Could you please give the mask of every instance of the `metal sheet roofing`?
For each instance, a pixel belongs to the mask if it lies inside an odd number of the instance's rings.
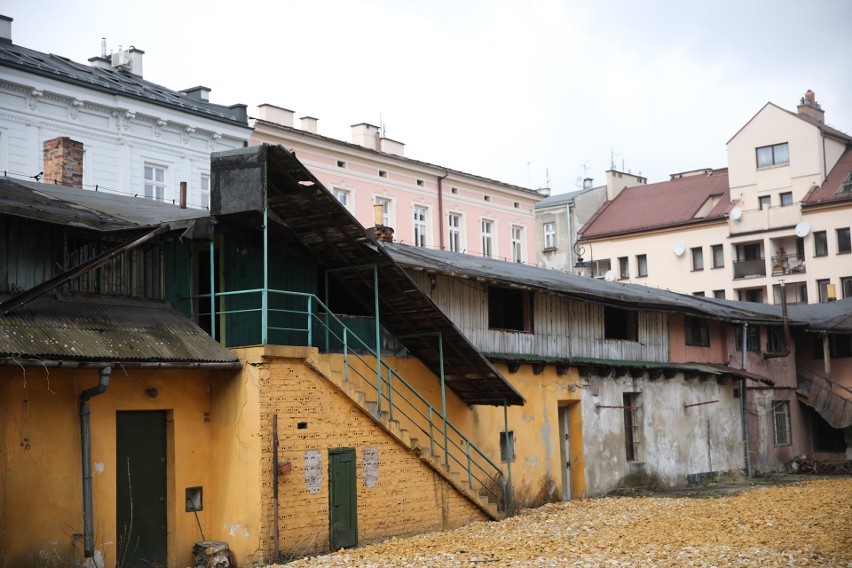
[[[836,333],[852,332],[852,297],[832,302],[812,304],[798,304],[789,306],[788,312],[791,319],[806,323],[812,331],[838,332]]]
[[[583,240],[637,232],[711,220],[721,220],[734,207],[730,202],[727,169],[720,169],[704,175],[693,175],[658,183],[625,188],[611,201],[605,204],[578,232]],[[706,216],[696,218],[696,214],[712,196],[719,196],[719,201]]]
[[[72,83],[99,91],[126,96],[158,105],[171,107],[178,110],[218,121],[240,126],[248,126],[244,105],[223,106],[196,100],[183,94],[145,80],[138,76],[113,69],[105,69],[75,62],[62,56],[40,52],[10,43],[0,42],[0,65],[52,78],[67,83]]]
[[[822,184],[811,189],[806,195],[803,200],[803,207],[816,206],[826,204],[831,204],[841,202],[848,202],[852,205],[852,192],[837,193],[841,186],[848,176],[852,175],[852,146],[851,144],[832,169]]]
[[[381,324],[412,353],[424,362],[436,375],[440,373],[441,360],[436,332],[442,334],[446,384],[465,402],[471,404],[523,404],[524,399],[514,388],[472,344],[353,216],[292,153],[279,146],[266,145],[213,154],[213,205],[237,214],[268,204],[271,221],[284,225],[327,270],[336,270],[333,275],[369,308],[374,296],[373,265],[377,268]]]
[[[0,177],[0,213],[24,218],[100,231],[117,231],[153,227],[166,223],[173,223],[175,228],[186,225],[191,221],[209,218],[209,211],[196,209],[182,209],[178,206],[152,200],[68,187]]]
[[[438,272],[461,278],[469,278],[505,286],[524,287],[546,293],[560,294],[590,301],[651,310],[681,312],[735,322],[780,323],[781,313],[780,306],[756,303],[727,301],[681,294],[661,289],[635,284],[612,282],[575,275],[555,270],[483,257],[387,242],[384,247],[396,261],[408,270]]]
[[[238,360],[232,353],[220,345],[185,316],[164,302],[94,297],[74,296],[41,297],[7,315],[0,315],[0,358],[56,360],[86,362],[204,363],[234,363]]]

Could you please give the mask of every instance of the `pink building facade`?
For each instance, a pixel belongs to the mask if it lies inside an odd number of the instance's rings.
[[[379,127],[365,123],[352,125],[352,143],[318,135],[316,118],[303,117],[299,128],[294,127],[294,112],[265,103],[259,107],[250,144],[277,144],[296,152],[297,157],[352,213],[366,228],[379,224],[393,228],[395,241],[415,245],[532,264],[536,262],[534,205],[547,194],[404,157],[403,143],[382,137]],[[381,223],[376,220],[375,204],[383,205]]]

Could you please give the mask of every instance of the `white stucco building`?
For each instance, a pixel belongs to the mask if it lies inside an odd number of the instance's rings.
[[[109,55],[105,52],[82,65],[59,55],[43,53],[12,43],[12,18],[0,16],[0,170],[11,177],[57,183],[61,180],[48,179],[44,162],[45,142],[65,136],[81,144],[83,153],[82,185],[86,189],[152,198],[172,203],[179,198],[179,182],[187,182],[187,202],[190,207],[207,207],[209,202],[210,152],[243,147],[250,135],[244,104],[222,106],[209,102],[210,89],[201,86],[179,91],[174,91],[143,79],[143,51],[132,47]]]
[[[794,113],[769,102],[728,141],[728,168],[706,169],[673,175],[670,181],[628,188],[603,205],[580,231],[579,238],[590,252],[588,261],[611,264],[615,279],[643,283],[687,293],[756,302],[780,303],[782,286],[788,303],[824,302],[852,296],[852,137],[825,124],[824,113],[809,90]]]

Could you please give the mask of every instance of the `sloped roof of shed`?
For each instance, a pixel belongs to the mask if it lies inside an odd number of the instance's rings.
[[[581,238],[588,239],[625,234],[711,220],[721,220],[734,207],[730,202],[728,179],[728,169],[715,169],[709,174],[688,176],[668,181],[625,188],[612,201],[606,202],[579,231]],[[706,216],[697,218],[696,215],[704,204],[713,196],[720,196],[719,201]]]
[[[0,213],[34,220],[100,231],[119,231],[155,227],[168,222],[175,229],[186,226],[195,220],[209,218],[209,211],[196,209],[182,209],[178,206],[147,199],[16,179],[0,176]]]
[[[374,294],[373,265],[377,268],[381,324],[412,353],[424,362],[436,375],[440,373],[441,361],[437,332],[442,336],[446,384],[467,404],[523,404],[524,399],[515,389],[469,341],[452,322],[418,287],[376,240],[292,153],[279,146],[263,145],[213,154],[213,209],[235,213],[257,211],[264,203],[268,204],[271,220],[282,223],[328,271],[333,269],[335,277],[369,308]]]
[[[54,297],[42,296],[6,315],[0,315],[0,358],[55,360],[85,362],[123,362],[187,364],[198,363],[237,364],[238,359],[182,314],[164,302],[75,295],[61,295]],[[0,296],[0,302],[8,297]]]

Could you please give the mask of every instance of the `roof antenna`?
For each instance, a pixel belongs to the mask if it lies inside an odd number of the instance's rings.
[[[107,54],[106,39],[107,38],[103,37],[101,39],[101,56],[102,58],[106,58]]]

